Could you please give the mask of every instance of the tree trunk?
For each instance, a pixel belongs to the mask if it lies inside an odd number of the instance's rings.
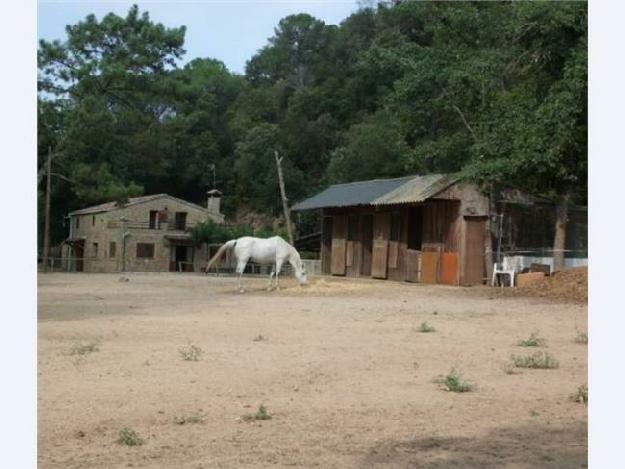
[[[283,207],[284,214],[288,236],[290,245],[294,245],[294,240],[293,236],[287,197],[286,196],[284,183],[281,165],[282,158],[278,156],[278,152],[276,151],[274,152],[277,168],[280,188]]]
[[[558,271],[564,269],[566,238],[566,231],[568,219],[568,207],[570,199],[570,193],[566,192],[561,198],[559,203],[556,207],[555,233],[553,249],[553,261],[554,271]]]
[[[43,258],[43,271],[48,272],[50,240],[50,210],[51,188],[51,169],[52,151],[50,146],[49,149],[47,163],[46,197],[45,206],[45,216],[44,235]]]

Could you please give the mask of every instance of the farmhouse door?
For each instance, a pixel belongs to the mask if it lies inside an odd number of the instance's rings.
[[[465,217],[464,221],[466,225],[464,257],[465,257],[464,276],[461,284],[468,285],[482,284],[486,275],[485,266],[485,238],[486,234],[484,217]]]
[[[332,249],[331,254],[331,273],[334,275],[345,275],[346,263],[346,244],[347,238],[348,220],[346,216],[335,216],[333,219]]]
[[[360,274],[363,276],[371,276],[373,240],[373,215],[363,215],[361,218],[362,252],[362,261]]]
[[[373,241],[372,264],[372,269],[371,276],[375,278],[387,279],[388,256],[389,242],[391,223],[391,215],[390,211],[385,213],[378,213],[374,215],[373,228]]]

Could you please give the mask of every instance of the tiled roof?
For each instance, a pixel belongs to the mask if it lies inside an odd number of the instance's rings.
[[[116,201],[103,203],[98,205],[77,210],[69,213],[69,215],[83,215],[111,211],[146,202],[160,198],[165,197],[190,205],[200,210],[207,211],[207,209],[196,204],[176,198],[164,193],[156,194],[138,197],[129,198],[127,203],[122,206],[120,206]]]

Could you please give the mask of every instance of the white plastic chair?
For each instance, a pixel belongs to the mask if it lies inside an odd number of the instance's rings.
[[[492,280],[491,285],[494,287],[496,283],[498,275],[509,275],[510,279],[510,286],[514,288],[515,276],[515,269],[507,264],[504,259],[504,263],[496,263],[494,264]],[[502,288],[504,283],[501,283]]]

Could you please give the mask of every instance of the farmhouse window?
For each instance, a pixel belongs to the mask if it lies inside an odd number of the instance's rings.
[[[149,229],[157,229],[157,223],[158,211],[152,210],[149,213]]]
[[[94,214],[92,217],[92,226],[95,226],[96,218],[96,217]]]
[[[176,212],[175,215],[175,229],[178,230],[185,230],[186,226],[186,221],[187,213],[185,212]]]
[[[109,249],[109,257],[114,258],[116,255],[116,243],[114,242],[110,242]]]
[[[408,249],[421,250],[422,246],[423,218],[423,211],[422,207],[413,207],[409,209],[408,218],[408,234],[407,245]]]
[[[147,258],[151,259],[154,258],[154,244],[152,243],[137,243],[137,247],[136,256],[138,258]]]
[[[97,257],[98,255],[98,243],[93,243],[93,252],[94,257]]]
[[[80,217],[78,216],[76,216],[75,221],[75,228],[77,228],[77,230],[80,226]]]

